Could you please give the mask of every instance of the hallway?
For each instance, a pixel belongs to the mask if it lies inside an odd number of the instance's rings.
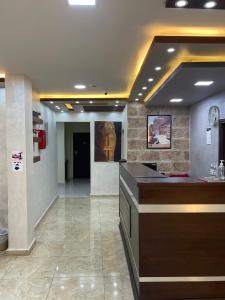
[[[60,198],[66,197],[64,198],[81,197],[89,197],[90,193],[90,179],[73,179],[71,180],[70,180],[64,184],[58,184],[58,193]]]
[[[102,198],[76,198],[58,199],[52,207],[37,229],[36,234],[37,242],[30,256],[26,257],[14,257],[0,256],[0,300],[37,299],[43,300],[44,299],[84,300],[88,299],[105,300],[117,299],[126,300],[131,300],[133,299],[126,261],[118,226],[119,221],[118,214],[118,199],[114,197]]]

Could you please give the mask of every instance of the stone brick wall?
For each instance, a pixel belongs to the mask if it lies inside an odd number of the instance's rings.
[[[188,108],[180,107],[154,107],[147,109],[143,104],[135,103],[128,103],[128,161],[149,162],[156,162],[158,165],[158,170],[167,174],[174,173],[185,173],[190,171],[190,163],[189,158],[190,154],[189,143],[190,145],[189,132],[189,125],[190,117]],[[147,115],[172,115],[172,148],[167,150],[157,150],[147,149]]]

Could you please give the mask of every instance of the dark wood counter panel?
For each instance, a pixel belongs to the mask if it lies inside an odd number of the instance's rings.
[[[131,272],[136,299],[145,300],[152,300],[199,299],[206,300],[225,299],[225,182],[208,183],[192,178],[167,178],[159,173],[144,170],[144,176],[141,178],[141,170],[146,167],[131,163],[120,164],[120,227]]]

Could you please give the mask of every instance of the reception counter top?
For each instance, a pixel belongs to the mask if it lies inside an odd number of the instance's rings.
[[[128,261],[136,299],[145,300],[200,299],[225,299],[225,182],[205,182],[199,179],[191,178],[169,178],[140,164],[134,163],[120,163],[120,226]]]

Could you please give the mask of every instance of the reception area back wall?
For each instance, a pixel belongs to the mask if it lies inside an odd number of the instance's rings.
[[[144,161],[155,162],[158,164],[158,171],[168,174],[175,173],[188,173],[190,170],[190,142],[189,121],[190,123],[189,109],[184,107],[153,107],[149,109],[141,104],[135,103],[130,103],[128,106],[128,161],[133,162],[131,161],[146,162]],[[147,115],[172,115],[172,144],[171,149],[147,149]]]

